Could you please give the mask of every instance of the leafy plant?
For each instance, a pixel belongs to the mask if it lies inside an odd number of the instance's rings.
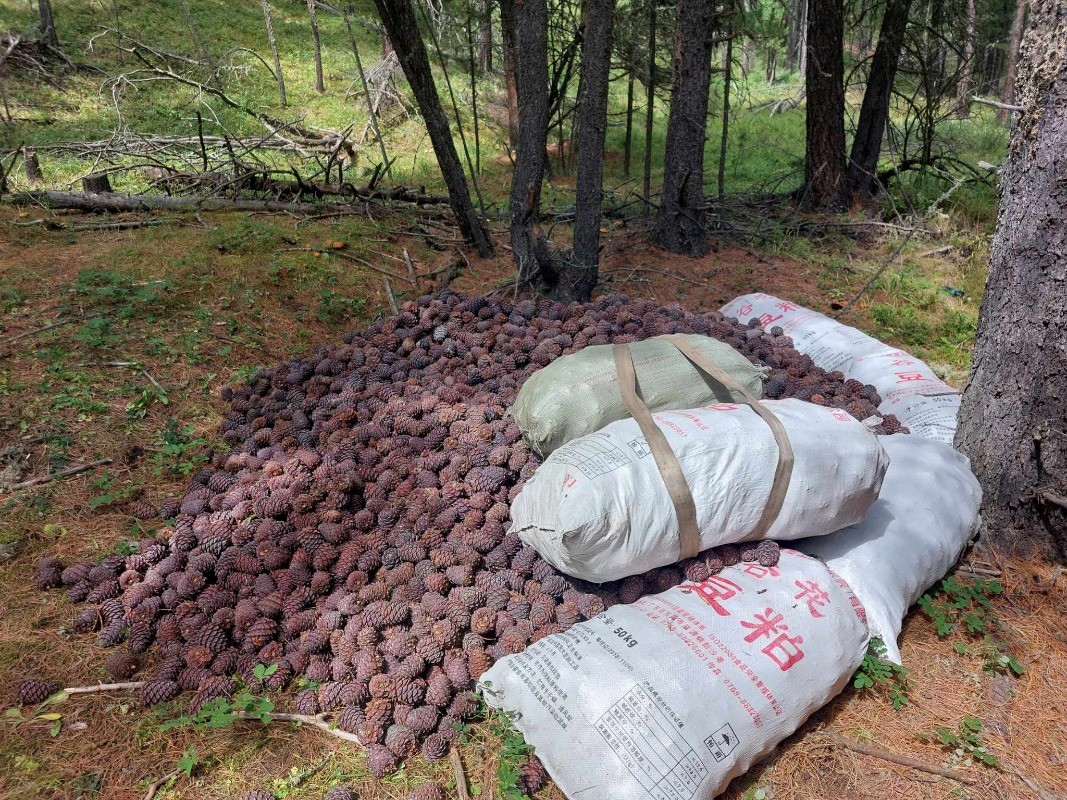
[[[316,318],[320,321],[332,324],[341,324],[362,313],[366,307],[366,300],[362,298],[348,298],[335,293],[329,289],[323,289],[320,293],[317,307],[315,313]]]
[[[918,601],[924,613],[933,621],[937,634],[943,638],[959,631],[977,642],[958,641],[953,646],[956,653],[982,656],[986,671],[1021,675],[1025,670],[1016,659],[1004,650],[1004,646],[993,635],[1000,625],[1000,621],[993,609],[993,599],[1004,592],[1004,585],[997,580],[976,578],[970,581],[962,581],[954,575],[949,575]]]
[[[62,714],[49,710],[49,708],[66,700],[70,696],[64,691],[60,691],[47,698],[32,710],[28,716],[24,715],[21,709],[17,707],[5,709],[3,717],[5,722],[14,726],[18,726],[26,722],[47,722],[49,735],[53,738],[57,737],[63,730]]]
[[[521,787],[522,768],[532,750],[506,714],[497,711],[491,718],[491,731],[500,741],[499,760],[497,772],[498,796],[504,800],[521,800],[527,796]]]
[[[879,688],[885,691],[894,708],[898,710],[908,703],[908,696],[911,686],[908,668],[886,661],[886,647],[880,638],[873,638],[853,680],[853,686],[859,690]]]
[[[188,777],[191,777],[193,771],[199,762],[197,751],[195,746],[191,745],[183,752],[177,763],[177,769]]]
[[[108,507],[114,504],[132,499],[141,490],[137,484],[121,487],[117,486],[118,478],[109,471],[105,471],[90,481],[90,486],[100,492],[89,499],[89,508],[95,510]]]
[[[1001,763],[997,757],[988,751],[982,736],[983,719],[972,716],[965,716],[955,730],[945,726],[937,726],[931,734],[924,734],[919,737],[925,741],[938,743],[947,750],[951,751],[950,761],[955,764],[960,763],[969,766],[975,761],[993,767],[1000,767]]]
[[[157,401],[164,405],[168,405],[170,401],[166,392],[160,390],[154,386],[148,386],[141,389],[140,394],[132,401],[125,406],[125,410],[128,417],[132,419],[139,419],[144,417],[152,403]]]
[[[192,424],[182,425],[177,419],[171,418],[163,429],[157,432],[156,439],[157,449],[153,456],[153,471],[157,476],[167,472],[174,474],[188,475],[200,468],[207,460],[202,450],[210,444],[206,439],[194,436],[195,428]]]

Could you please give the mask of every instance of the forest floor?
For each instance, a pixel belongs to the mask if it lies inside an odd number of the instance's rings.
[[[0,213],[0,681],[0,708],[11,708],[19,679],[52,676],[69,686],[102,681],[105,651],[69,630],[75,610],[60,593],[39,593],[32,588],[33,563],[43,554],[94,559],[153,532],[126,512],[127,502],[141,495],[155,503],[180,494],[204,444],[216,442],[224,408],[217,391],[264,365],[294,357],[389,312],[382,275],[353,258],[393,272],[392,289],[399,302],[435,288],[442,269],[462,265],[452,287],[466,292],[512,291],[509,253],[467,265],[457,251],[454,231],[431,217],[377,210],[370,216],[304,222],[288,216],[211,215],[161,218],[157,226],[130,230],[78,231],[94,218],[1,208]],[[940,637],[932,620],[918,611],[909,616],[902,639],[908,689],[889,681],[864,690],[850,688],[730,789],[730,798],[986,798],[1067,796],[1067,575],[1049,565],[1007,559],[993,565],[1005,587],[988,616],[993,640],[956,631]],[[452,784],[451,766],[415,760],[384,782],[371,779],[361,752],[317,731],[249,722],[222,729],[162,728],[182,711],[182,701],[142,710],[133,692],[77,696],[38,714],[6,712],[0,730],[0,798],[141,798],[164,776],[155,798],[229,798],[263,783],[280,797],[319,799],[330,784],[350,782],[364,799],[399,797],[431,776]],[[987,241],[981,232],[938,231],[913,237],[885,226],[827,227],[820,239],[782,237],[755,248],[724,245],[699,261],[672,257],[643,244],[643,228],[633,223],[608,230],[601,291],[646,296],[705,312],[748,290],[774,293],[826,311],[842,307],[881,265],[889,266],[842,320],[918,353],[954,384],[964,380],[984,277]],[[505,779],[513,743],[491,720],[473,725],[461,751],[467,777],[477,798],[511,797]],[[836,733],[935,765],[960,769],[972,784],[936,776],[844,749],[831,736]],[[111,462],[83,474],[24,491],[9,491],[14,482],[106,458]],[[984,745],[1000,766],[981,765],[972,751]],[[1019,677],[1002,674],[1007,653],[1024,669]],[[907,702],[895,708],[888,686],[906,692]],[[408,249],[416,274],[413,286],[402,254]],[[174,774],[183,755],[192,772]],[[562,797],[553,787],[541,796]]]

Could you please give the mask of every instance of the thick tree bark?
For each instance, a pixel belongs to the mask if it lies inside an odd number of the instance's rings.
[[[975,51],[976,24],[977,18],[975,0],[967,0],[964,39],[956,96],[957,114],[960,119],[969,117],[970,103],[970,94],[974,69]]]
[[[973,468],[983,487],[984,540],[1003,545],[1051,544],[1060,560],[1067,560],[1067,256],[1064,222],[1067,217],[1067,194],[1063,190],[1063,176],[1067,174],[1067,16],[1067,7],[1059,0],[1037,0],[1032,3],[1031,24],[1021,49],[1017,103],[1025,108],[1016,120],[1003,173],[1003,194],[990,259],[990,269],[980,315],[969,384],[964,392],[956,443],[971,459]]]
[[[27,147],[23,147],[22,151],[24,172],[27,182],[34,186],[44,181],[39,159],[35,151],[31,148]]]
[[[844,21],[842,0],[810,0],[807,11],[806,114],[806,141],[804,207],[813,210],[840,210],[847,206],[846,155],[844,120],[844,71],[843,44]]]
[[[38,7],[39,23],[41,39],[46,46],[58,49],[60,45],[55,25],[52,7],[50,0],[38,0]]]
[[[266,30],[273,60],[274,68],[280,99],[280,104],[282,108],[287,107],[287,98],[284,77],[281,67],[280,57],[273,25],[270,7],[269,0],[261,0],[261,4],[265,22]]]
[[[519,120],[516,70],[518,58],[516,46],[516,30],[515,5],[514,0],[499,0],[503,61],[508,109],[509,144],[513,152],[518,149],[519,133]]]
[[[660,208],[650,238],[652,243],[669,251],[697,256],[705,254],[710,249],[705,230],[706,204],[703,188],[704,176],[703,167],[715,17],[715,4],[706,0],[678,0],[676,8],[677,26],[674,59],[674,77],[665,147],[664,179]]]
[[[450,199],[450,203],[463,237],[477,248],[479,255],[487,257],[493,254],[493,246],[487,230],[475,212],[461,162],[454,144],[448,120],[439,98],[431,70],[428,55],[418,27],[415,11],[410,0],[374,0],[382,21],[423,117]]]
[[[890,109],[890,100],[910,12],[911,0],[887,0],[878,40],[873,58],[850,155],[849,182],[854,193],[870,193],[877,187],[877,167]]]
[[[541,189],[546,166],[549,113],[548,104],[547,0],[525,0],[519,4],[510,0],[501,0],[502,16],[512,20],[516,56],[515,77],[518,133],[510,196],[510,237],[521,283],[537,285],[540,278],[540,267],[537,255],[538,239],[536,228],[539,214]]]
[[[307,0],[307,6],[312,34],[314,54],[315,74],[315,91],[320,94],[325,93],[322,59],[320,34],[315,5],[315,0]]]
[[[608,89],[611,60],[613,23],[615,0],[588,0],[584,13],[581,70],[576,112],[577,116],[576,134],[579,144],[576,185],[576,213],[573,231],[573,251],[575,263],[567,277],[572,286],[572,293],[576,299],[587,301],[596,284],[600,244],[601,213],[603,194],[603,167],[607,118]]]
[[[1002,92],[1002,102],[1007,105],[1015,105],[1015,86],[1019,51],[1022,39],[1028,0],[1017,0],[1016,8],[1009,45],[1006,69]],[[997,113],[998,121],[1003,123],[1007,118],[1007,109],[1000,109]]]
[[[649,20],[649,32],[646,77],[645,83],[646,91],[646,103],[644,149],[643,172],[643,193],[645,200],[645,212],[648,216],[651,212],[651,199],[652,144],[654,127],[655,72],[657,25],[657,0],[647,0]]]

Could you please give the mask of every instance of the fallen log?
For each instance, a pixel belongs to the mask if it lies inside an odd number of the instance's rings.
[[[70,209],[91,212],[139,212],[155,210],[184,211],[209,211],[280,212],[307,214],[328,212],[332,214],[356,213],[358,209],[351,203],[320,203],[249,199],[180,197],[161,195],[129,195],[118,193],[95,193],[46,190],[23,192],[4,199],[11,204],[22,206],[42,206],[55,209]],[[392,190],[377,192],[362,192],[357,190],[353,199],[361,201],[408,202],[421,205],[447,203],[447,198],[416,194],[406,190]]]

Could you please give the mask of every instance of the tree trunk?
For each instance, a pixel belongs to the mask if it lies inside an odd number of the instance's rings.
[[[1027,0],[1017,0],[1016,10],[1013,22],[1008,52],[1007,64],[1002,93],[1002,102],[1007,105],[1015,105],[1015,87],[1018,57],[1023,33],[1027,6]],[[998,122],[1004,123],[1007,118],[1007,109],[1000,109],[997,113]]]
[[[933,52],[932,61],[934,84],[938,86],[944,78],[946,57],[946,44],[943,37],[945,5],[941,0],[934,0],[930,4],[930,15],[929,28],[927,41]]]
[[[493,246],[487,230],[475,212],[462,166],[454,144],[448,120],[439,98],[431,70],[428,55],[418,27],[415,11],[410,0],[374,0],[383,24],[420,109],[448,191],[451,205],[461,232],[465,239],[476,247],[480,256],[487,257],[493,254]]]
[[[1059,0],[1036,0],[1032,3],[1030,27],[1021,48],[1017,102],[1025,108],[1016,120],[1003,173],[1003,194],[990,259],[990,269],[981,309],[969,384],[964,394],[955,444],[971,458],[972,466],[983,487],[983,541],[1008,545],[1050,544],[1060,560],[1067,560],[1067,395],[1067,249],[1064,245],[1063,220],[1067,218],[1067,196],[1061,187],[1067,170],[1067,56],[1063,32],[1067,29],[1067,7]]]
[[[799,63],[798,67],[800,74],[806,76],[807,72],[809,27],[810,0],[800,0],[799,10],[800,12],[800,22],[798,52]]]
[[[657,27],[657,0],[647,0],[649,12],[649,32],[646,83],[646,117],[645,124],[643,176],[643,192],[645,199],[645,209],[646,215],[651,213],[651,187],[652,147],[654,124],[655,76],[656,39]]]
[[[501,0],[502,17],[507,17],[514,23],[512,30],[517,59],[514,66],[516,92],[518,133],[510,196],[510,237],[521,284],[536,284],[541,276],[536,250],[538,245],[536,230],[539,213],[540,196],[546,163],[549,114],[548,101],[547,8],[546,0],[526,0],[518,4],[510,0]]]
[[[843,37],[844,21],[842,0],[810,0],[807,13],[806,112],[806,143],[804,200],[803,205],[810,210],[840,210],[847,206],[846,155],[844,120],[844,80]]]
[[[607,118],[608,89],[611,60],[613,23],[615,0],[588,0],[584,13],[580,79],[577,102],[577,138],[580,144],[578,154],[576,188],[576,213],[573,231],[573,251],[575,264],[569,279],[575,299],[587,302],[597,281],[603,189],[603,167]]]
[[[38,0],[38,7],[39,23],[41,39],[46,46],[58,49],[60,45],[55,25],[52,8],[50,0]]]
[[[509,145],[513,152],[517,150],[519,138],[519,120],[516,69],[518,58],[516,46],[516,30],[515,5],[514,0],[499,0],[501,23],[501,32],[506,93],[507,93]]]
[[[967,0],[967,10],[962,58],[956,96],[957,116],[962,119],[969,117],[970,100],[969,96],[971,89],[974,66],[976,26],[976,9],[975,0]]]
[[[777,49],[773,47],[769,47],[766,56],[766,70],[765,79],[768,84],[772,84],[776,82],[777,57],[778,53]]]
[[[890,109],[890,100],[910,12],[911,0],[887,0],[878,40],[872,62],[850,155],[849,180],[852,191],[858,193],[872,193],[877,185],[877,167]]]
[[[269,0],[261,0],[262,9],[264,17],[268,38],[273,60],[274,68],[280,99],[280,104],[282,108],[287,107],[287,98],[284,77],[282,71],[278,47],[275,35],[269,3]]]
[[[320,35],[315,4],[315,0],[307,0],[307,5],[313,41],[315,72],[315,91],[320,94],[325,94]]]
[[[725,171],[728,145],[730,110],[730,97],[732,77],[732,49],[734,34],[734,23],[731,15],[727,22],[725,50],[723,60],[723,102],[721,126],[720,149],[718,162],[717,181],[717,195],[719,204],[723,205],[725,198]]]
[[[492,14],[492,0],[481,0],[479,10],[477,38],[478,48],[478,68],[483,75],[492,71],[493,65],[493,37]]]
[[[347,34],[353,54],[357,72],[359,76],[369,115],[369,123],[378,143],[384,171],[383,177],[389,174],[392,167],[380,129],[374,100],[372,96],[352,26],[351,20],[352,6],[347,5],[342,8],[342,12]]]
[[[631,172],[634,105],[635,75],[633,67],[632,51],[631,50],[627,79],[627,96],[625,118],[624,157],[624,176],[629,179]]]
[[[678,0],[676,8],[677,26],[674,59],[674,77],[665,147],[664,179],[660,209],[650,237],[652,243],[669,251],[697,256],[705,254],[709,248],[705,228],[706,204],[703,190],[704,174],[703,167],[714,33],[715,6],[707,0]]]
[[[785,48],[786,62],[785,66],[787,71],[792,71],[797,68],[803,49],[804,30],[806,25],[806,0],[787,0],[786,7],[787,20],[786,41]]]

